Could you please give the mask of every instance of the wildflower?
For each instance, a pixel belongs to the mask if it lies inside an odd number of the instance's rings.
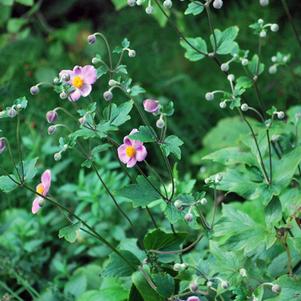
[[[5,138],[1,137],[0,140],[0,154],[4,152],[6,148],[6,143]]]
[[[41,183],[37,185],[36,190],[36,191],[38,194],[36,198],[34,200],[32,204],[32,213],[35,214],[41,209],[41,206],[44,202],[44,197],[48,194],[51,184],[51,171],[49,170],[47,170],[42,174],[41,179]]]
[[[119,158],[122,163],[127,164],[127,167],[130,168],[136,165],[137,161],[139,162],[144,161],[147,155],[147,151],[142,142],[141,142],[137,140],[130,139],[127,135],[123,140],[124,143],[118,147],[118,156]],[[138,132],[138,129],[134,129],[130,132],[130,136],[131,135]]]
[[[143,106],[145,111],[151,113],[157,113],[159,111],[160,105],[158,100],[152,99],[145,99],[143,102]]]
[[[86,97],[90,94],[92,90],[92,86],[95,82],[97,78],[97,73],[95,68],[91,65],[87,65],[83,67],[79,66],[75,66],[72,70],[62,70],[60,73],[60,78],[64,79],[68,74],[70,78],[66,82],[71,85],[74,89],[69,95],[68,99],[72,102],[74,102],[78,101],[81,96]]]
[[[56,121],[58,116],[56,112],[57,111],[48,111],[46,114],[46,118],[48,123],[50,123],[50,124],[55,122]]]
[[[192,296],[190,297],[185,301],[200,301],[200,298],[196,296]]]

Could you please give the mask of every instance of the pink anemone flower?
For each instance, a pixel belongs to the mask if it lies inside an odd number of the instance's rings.
[[[37,195],[33,202],[32,207],[32,213],[35,214],[40,210],[45,200],[44,199],[42,196],[44,196],[44,197],[48,194],[51,184],[51,171],[49,170],[47,170],[42,174],[41,179],[41,183],[37,185],[36,190],[36,192],[40,195]]]
[[[83,67],[79,66],[75,66],[72,70],[62,70],[59,75],[64,81],[64,77],[66,79],[65,81],[71,85],[74,89],[70,94],[68,98],[71,102],[75,102],[78,101],[81,96],[86,97],[91,93],[92,89],[92,85],[96,82],[97,78],[97,72],[95,68],[91,65],[87,65]]]
[[[127,136],[125,136],[123,140],[123,144],[118,147],[118,156],[121,162],[127,165],[128,168],[132,168],[138,162],[144,161],[147,155],[147,151],[145,147],[141,141],[131,139]],[[137,129],[133,129],[130,133],[129,135],[131,135],[138,132],[138,130]]]

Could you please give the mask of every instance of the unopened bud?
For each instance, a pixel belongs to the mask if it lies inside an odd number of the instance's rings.
[[[272,287],[272,292],[279,294],[281,292],[281,288],[278,284],[274,284]]]
[[[167,9],[170,9],[172,6],[172,1],[170,0],[166,0],[163,2],[163,6]]]
[[[173,267],[174,271],[181,271],[182,269],[182,265],[178,263],[175,263]]]
[[[160,117],[156,122],[156,127],[160,129],[164,128],[165,124],[165,122],[162,117],[161,115]]]
[[[216,176],[215,174],[215,183],[218,183],[222,181],[223,177],[221,174],[217,174]]]
[[[228,289],[229,287],[229,283],[227,281],[223,280],[221,282],[221,287],[224,289]]]
[[[223,1],[221,0],[214,0],[213,5],[214,8],[217,9],[221,9],[223,5]]]
[[[195,296],[192,296],[188,297],[187,301],[201,301],[199,297]]]
[[[96,35],[94,34],[92,34],[88,36],[87,39],[88,43],[91,45],[95,43],[96,41]]]
[[[228,80],[232,82],[235,80],[235,76],[233,74],[229,74],[227,77]]]
[[[227,107],[227,105],[226,101],[222,101],[222,103],[221,101],[219,105],[221,109],[223,109]]]
[[[244,112],[246,112],[249,108],[248,104],[245,103],[241,105],[241,110]]]
[[[269,0],[261,0],[259,1],[260,5],[264,7],[264,6],[268,6],[269,4]]]
[[[265,30],[262,30],[259,35],[261,38],[265,38],[267,34]]]
[[[61,153],[59,152],[57,153],[55,153],[54,156],[54,160],[56,161],[60,161],[62,157]]]
[[[212,281],[208,281],[206,285],[209,289],[210,288],[213,286],[213,282]]]
[[[285,115],[283,111],[278,111],[280,112],[276,112],[277,116],[277,118],[281,120],[282,119],[284,119]]]
[[[63,91],[63,92],[60,93],[60,98],[62,99],[66,99],[68,97],[67,93]]]
[[[132,7],[136,5],[136,0],[127,0],[127,4],[131,7]]]
[[[205,99],[208,101],[212,101],[214,98],[214,93],[210,92],[209,92],[205,94]]]
[[[221,71],[226,72],[229,70],[229,64],[227,63],[223,63],[220,68],[221,68]]]
[[[193,214],[189,212],[190,213],[185,214],[184,218],[186,222],[192,222],[193,218]]]
[[[108,84],[110,87],[115,86],[119,84],[119,82],[112,79],[110,80],[109,80]]]
[[[243,277],[247,277],[247,273],[246,269],[242,268],[239,270],[240,275]]]
[[[247,66],[249,62],[249,60],[245,58],[244,57],[241,61],[241,62],[243,66]]]
[[[53,84],[56,85],[60,83],[60,79],[57,77],[56,76],[53,80]]]
[[[270,65],[269,72],[271,74],[273,74],[277,73],[277,65],[272,65],[271,67]]]
[[[102,60],[97,57],[93,57],[92,59],[92,63],[93,65],[97,64],[101,62],[101,61]]]
[[[128,51],[128,55],[130,58],[134,58],[136,55],[136,51],[131,49],[131,50]]]
[[[48,129],[48,134],[51,135],[55,133],[56,131],[56,126],[49,126]]]
[[[150,15],[151,14],[152,14],[154,10],[153,6],[149,6],[151,5],[147,6],[145,12],[146,10],[146,13]]]
[[[79,118],[79,122],[81,125],[85,125],[86,121],[86,119],[84,115],[83,117]]]
[[[202,198],[200,201],[201,206],[202,205],[206,205],[208,202],[206,198]]]
[[[8,111],[8,115],[10,118],[14,118],[17,114],[17,112],[12,106]]]
[[[273,32],[277,32],[279,29],[279,25],[277,24],[272,24],[271,27],[271,31]]]
[[[198,284],[194,281],[192,281],[189,286],[191,292],[196,292],[198,289]]]
[[[183,202],[181,200],[177,200],[174,202],[174,206],[179,210],[181,210],[183,205]]]
[[[58,116],[56,112],[57,111],[48,111],[46,114],[46,118],[48,123],[50,123],[50,124],[55,122],[56,121]]]
[[[106,101],[108,101],[112,100],[113,96],[112,92],[109,90],[104,92],[103,97]]]
[[[37,86],[32,86],[30,89],[30,93],[33,95],[37,95],[40,91],[39,87],[36,85]]]

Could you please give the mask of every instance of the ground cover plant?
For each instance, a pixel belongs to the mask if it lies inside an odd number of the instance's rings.
[[[218,78],[204,87],[191,86],[199,96],[197,104],[182,99],[180,116],[177,99],[184,87],[175,87],[175,92],[162,93],[159,86],[139,77],[140,72],[132,72],[131,66],[140,55],[139,47],[134,47],[135,41],[125,37],[116,42],[116,38],[99,31],[93,33],[83,32],[87,49],[84,60],[75,55],[77,62],[64,59],[61,42],[68,43],[70,33],[80,27],[67,31],[66,40],[62,31],[58,33],[50,58],[58,57],[55,71],[46,67],[35,75],[36,82],[13,100],[5,93],[7,99],[0,112],[1,124],[0,141],[1,171],[0,184],[2,205],[0,236],[0,289],[2,300],[76,300],[83,301],[104,300],[161,301],[240,300],[301,300],[301,203],[300,199],[301,149],[299,138],[301,111],[298,86],[301,39],[298,24],[287,1],[253,1],[256,8],[251,24],[243,24],[244,11],[240,11],[235,23],[228,19],[228,26],[217,27],[219,15],[228,5],[221,0],[175,2],[170,0],[128,1],[113,0],[115,8],[142,13],[172,31],[173,47],[178,47],[188,66],[187,71],[200,72],[207,66],[203,77]],[[194,149],[195,130],[210,117],[197,112],[203,106],[220,112],[221,119],[209,130],[201,134],[202,149]],[[8,19],[8,29],[17,35],[28,35],[31,18]],[[190,109],[196,117],[187,130],[177,131],[181,118],[190,119]],[[30,7],[29,16],[39,11],[41,2],[20,1]],[[285,38],[295,46],[272,43],[284,33]],[[276,19],[272,12],[275,5],[283,14],[284,21]],[[52,30],[42,15],[38,15],[45,31]],[[10,15],[13,2],[0,2]],[[247,43],[240,42],[240,32],[248,33]],[[139,69],[144,69],[156,59],[148,59]],[[198,21],[203,25],[199,34]],[[13,67],[10,76],[17,72]]]

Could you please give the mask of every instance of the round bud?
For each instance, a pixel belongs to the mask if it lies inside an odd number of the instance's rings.
[[[228,80],[232,82],[235,80],[235,76],[233,74],[229,74],[227,77]]]
[[[136,5],[136,0],[127,0],[127,4],[131,7],[132,7]]]
[[[221,101],[219,105],[221,109],[223,109],[227,107],[227,105],[226,101],[222,101],[222,103]]]
[[[265,30],[262,30],[259,35],[261,38],[265,38],[267,34]]]
[[[70,79],[70,74],[68,73],[63,73],[61,77],[61,78],[64,82],[68,82]]]
[[[246,269],[242,268],[239,270],[240,275],[243,277],[247,277],[247,273]]]
[[[199,297],[195,296],[191,296],[185,301],[201,301]]]
[[[188,265],[186,263],[182,263],[181,266],[182,271],[183,270],[187,269]]]
[[[165,124],[165,122],[161,116],[156,122],[156,127],[160,129],[164,128]]]
[[[60,79],[57,77],[56,76],[53,80],[53,84],[56,85],[60,83]]]
[[[274,74],[277,73],[277,65],[273,65],[269,67],[269,72],[270,74]]]
[[[113,96],[112,92],[109,90],[104,92],[103,97],[106,101],[108,101],[112,100]]]
[[[192,281],[189,285],[190,290],[191,292],[195,292],[198,291],[198,284],[194,281]]]
[[[91,62],[92,62],[93,65],[97,64],[102,61],[98,58],[97,57],[93,57]]]
[[[229,70],[229,64],[227,63],[223,63],[220,68],[221,68],[221,71],[226,72]]]
[[[283,62],[286,63],[287,63],[290,57],[288,56],[290,55],[285,55],[283,58]]]
[[[269,0],[261,0],[259,1],[260,5],[264,7],[264,6],[268,6],[269,4]]]
[[[48,111],[46,114],[46,118],[47,122],[51,124],[52,123],[53,123],[57,120],[58,114],[57,115],[56,111]]]
[[[241,105],[241,110],[244,112],[248,110],[249,108],[248,104],[245,103]]]
[[[205,184],[209,184],[211,181],[211,179],[209,178],[207,178],[204,180]]]
[[[272,62],[276,62],[277,61],[277,57],[275,56],[274,55],[271,59]]]
[[[205,99],[208,101],[212,101],[214,98],[214,93],[210,92],[209,92],[205,94]]]
[[[201,206],[202,205],[206,205],[208,202],[206,198],[202,198],[200,201]]]
[[[112,79],[110,80],[109,80],[108,84],[110,87],[115,86],[119,84],[119,82]]]
[[[145,10],[146,13],[150,15],[151,14],[152,14],[154,10],[153,6],[147,6]]]
[[[48,129],[48,134],[51,135],[55,133],[56,131],[56,126],[49,126]]]
[[[136,55],[136,51],[134,50],[129,50],[128,53],[128,55],[130,58],[134,58]]]
[[[138,6],[142,5],[144,1],[145,0],[137,0],[136,3]]]
[[[210,288],[213,286],[213,282],[212,281],[208,281],[206,285],[209,289]]]
[[[282,119],[284,119],[285,115],[283,111],[278,111],[280,112],[276,112],[277,116],[277,118],[281,120]]]
[[[264,24],[264,20],[262,19],[258,19],[257,23],[258,22],[261,26],[262,25]]]
[[[56,153],[54,155],[54,160],[56,161],[60,161],[62,157],[60,152]]]
[[[192,213],[188,212],[190,213],[185,214],[184,218],[186,222],[192,222],[193,218],[193,217]]]
[[[182,269],[182,265],[178,263],[175,263],[173,267],[173,270],[176,271],[181,271]]]
[[[0,140],[0,154],[1,154],[5,151],[6,147],[6,141],[4,137],[1,137]]]
[[[279,25],[277,24],[272,24],[271,27],[271,31],[273,32],[277,32],[279,29]]]
[[[223,5],[223,1],[221,0],[214,0],[213,5],[214,8],[217,9],[221,9]]]
[[[163,6],[167,9],[170,9],[172,6],[172,1],[170,0],[166,0],[163,2]]]
[[[17,104],[16,107],[17,111],[20,111],[22,109],[22,105],[21,104]]]
[[[82,117],[78,119],[80,124],[83,125],[86,123],[86,119],[84,115],[83,117]]]
[[[94,34],[92,34],[87,37],[88,44],[92,45],[93,44],[96,42],[96,35]]]
[[[181,200],[177,200],[174,202],[174,206],[179,210],[181,210],[183,205],[183,202]]]
[[[61,99],[66,99],[68,97],[67,93],[63,91],[64,92],[61,92],[59,96],[60,96]]]
[[[247,66],[249,62],[249,60],[245,58],[244,57],[241,61],[241,62],[243,66]]]
[[[30,93],[33,95],[37,95],[40,91],[39,87],[36,85],[37,86],[32,86],[30,89]]]
[[[223,280],[221,282],[221,287],[224,289],[228,289],[229,287],[229,283],[227,281]]]
[[[217,174],[216,176],[215,174],[215,183],[218,183],[222,181],[223,177],[221,174]]]
[[[274,284],[272,287],[272,292],[279,294],[281,292],[281,288],[278,284]]]
[[[10,118],[14,118],[17,114],[17,112],[12,106],[8,111],[8,115]]]

